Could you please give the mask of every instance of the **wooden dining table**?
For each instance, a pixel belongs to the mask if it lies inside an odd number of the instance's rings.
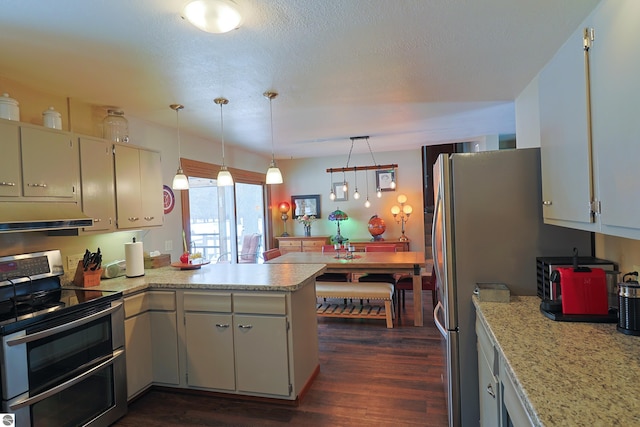
[[[411,251],[407,252],[353,252],[353,258],[348,258],[344,252],[340,252],[339,256],[334,252],[330,253],[312,252],[289,252],[266,262],[270,264],[325,264],[327,268],[326,273],[369,273],[404,274],[413,276],[414,314],[414,326],[423,326],[422,282],[421,269],[425,267],[425,258],[423,252]]]

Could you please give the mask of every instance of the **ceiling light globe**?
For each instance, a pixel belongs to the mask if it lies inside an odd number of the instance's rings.
[[[400,194],[399,196],[398,194],[397,201],[398,203],[403,204],[407,201],[407,199],[406,195],[402,194]]]
[[[344,182],[342,188],[343,191],[346,192],[348,191],[348,187],[346,182]]]
[[[371,204],[369,200],[368,198],[365,202],[364,206],[367,208],[368,208],[372,205]]]
[[[242,22],[242,16],[234,3],[224,0],[195,0],[188,3],[183,10],[183,16],[192,24],[201,30],[206,32],[219,34],[228,32],[239,27]]]
[[[382,193],[380,188],[378,188],[376,194],[377,198],[381,198],[382,197]]]
[[[329,196],[330,200],[333,200],[331,201],[335,200],[336,196],[334,192],[332,191],[331,191]]]
[[[355,200],[358,200],[360,198],[360,194],[357,190],[355,191],[353,196]]]

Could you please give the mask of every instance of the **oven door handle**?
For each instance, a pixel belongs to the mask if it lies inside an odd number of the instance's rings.
[[[113,356],[78,376],[56,386],[32,397],[17,402],[9,406],[9,409],[15,411],[26,406],[29,406],[54,395],[71,387],[86,379],[98,371],[112,364],[120,357],[124,355],[124,349],[119,349],[113,352]]]
[[[5,343],[9,346],[13,346],[34,341],[40,339],[48,337],[58,333],[63,332],[88,323],[98,318],[109,315],[121,308],[123,302],[117,302],[111,307],[93,314],[62,325],[61,325],[35,333],[9,340]]]

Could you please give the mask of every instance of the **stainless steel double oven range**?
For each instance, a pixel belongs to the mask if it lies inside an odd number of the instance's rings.
[[[0,257],[0,335],[2,342],[0,349],[0,381],[3,413],[14,414],[16,427],[49,426],[108,426],[126,413],[126,378],[124,348],[123,293],[61,287],[60,278],[64,273],[60,250]]]

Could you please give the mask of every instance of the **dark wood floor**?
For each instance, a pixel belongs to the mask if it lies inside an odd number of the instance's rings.
[[[308,393],[298,407],[262,402],[251,402],[228,398],[194,395],[162,390],[151,390],[130,405],[128,414],[114,425],[121,427],[156,426],[342,426],[447,426],[445,397],[441,377],[443,370],[442,340],[432,321],[430,291],[424,293],[425,327],[413,327],[411,292],[407,292],[407,304],[399,323],[394,329],[386,329],[384,320],[365,320],[329,318],[319,318],[320,372]]]

